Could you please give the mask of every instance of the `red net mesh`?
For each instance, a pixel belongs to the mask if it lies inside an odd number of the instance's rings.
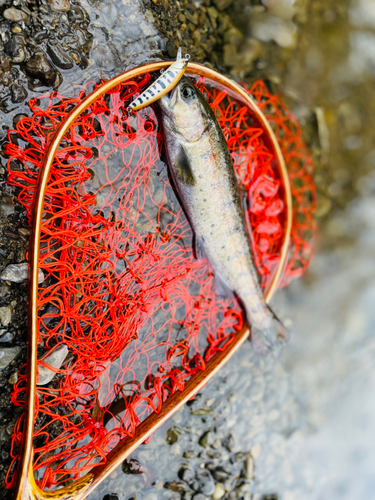
[[[150,75],[123,84],[98,99],[72,126],[60,146],[54,162],[46,194],[41,235],[40,267],[46,276],[39,289],[39,366],[47,366],[42,359],[51,349],[65,346],[69,354],[49,385],[37,387],[34,445],[35,454],[34,465],[35,476],[41,488],[51,488],[75,478],[104,461],[107,453],[125,436],[132,436],[138,424],[153,411],[158,412],[166,399],[177,390],[183,390],[186,380],[205,367],[207,360],[230,343],[242,325],[242,312],[234,297],[216,296],[213,272],[207,260],[196,260],[192,250],[192,232],[176,195],[161,157],[163,139],[154,109],[147,108],[128,118],[125,110],[132,98],[148,84]],[[284,206],[278,174],[273,165],[273,158],[263,139],[264,131],[251,119],[247,107],[238,104],[223,91],[207,87],[202,80],[197,84],[204,91],[220,122],[229,146],[237,175],[247,195],[254,255],[263,287],[268,285],[279,261],[283,230]],[[311,175],[312,165],[298,124],[279,100],[268,92],[261,82],[250,90],[274,126],[291,175],[294,206],[294,221],[289,262],[283,278],[283,285],[304,271],[311,255],[312,215],[315,197]],[[19,198],[30,216],[38,174],[48,142],[56,128],[88,91],[88,87],[76,98],[66,98],[57,94],[30,100],[31,117],[21,119],[9,136],[7,151],[9,158],[8,182],[20,188]],[[26,376],[22,372],[14,389],[12,402],[19,406],[25,405]],[[22,416],[14,429],[12,455],[16,464],[22,438],[23,422]],[[12,486],[12,476],[9,472],[8,487]]]

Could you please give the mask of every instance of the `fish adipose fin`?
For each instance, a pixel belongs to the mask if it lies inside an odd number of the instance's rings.
[[[177,154],[175,160],[175,172],[177,176],[179,181],[189,185],[194,185],[196,182],[189,160],[183,147],[180,146]]]
[[[290,335],[288,331],[278,318],[276,316],[270,308],[268,308],[272,316],[271,324],[269,328],[263,329],[251,326],[251,340],[253,347],[256,352],[260,354],[265,355],[275,348],[277,346],[281,346],[289,342],[290,338]]]

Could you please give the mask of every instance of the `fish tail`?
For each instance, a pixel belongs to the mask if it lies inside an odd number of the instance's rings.
[[[290,338],[290,334],[286,328],[269,307],[268,310],[271,316],[271,322],[269,327],[265,328],[260,328],[255,325],[251,327],[251,340],[254,350],[261,355],[265,355],[275,349],[276,346],[280,346],[286,344]]]

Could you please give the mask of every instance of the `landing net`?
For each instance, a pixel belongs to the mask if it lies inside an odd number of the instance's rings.
[[[76,120],[59,147],[53,166],[45,198],[39,265],[46,277],[39,288],[39,367],[49,367],[42,359],[54,348],[68,353],[61,366],[53,368],[53,381],[37,387],[34,445],[34,473],[40,488],[53,488],[80,477],[88,470],[104,462],[107,454],[122,438],[133,435],[138,424],[153,412],[158,412],[167,398],[176,391],[183,391],[186,380],[205,367],[207,360],[232,342],[243,321],[241,309],[233,296],[216,295],[214,274],[207,260],[196,260],[192,247],[192,231],[178,200],[161,153],[163,138],[154,109],[146,108],[127,118],[126,107],[149,83],[150,75],[137,80],[129,81],[104,95]],[[204,92],[222,127],[232,156],[238,180],[246,194],[252,246],[262,286],[268,286],[280,258],[285,207],[278,175],[273,166],[273,158],[263,139],[264,131],[252,121],[247,108],[237,103],[223,91],[206,86],[201,79],[197,84]],[[303,273],[310,259],[315,193],[312,181],[312,165],[297,122],[277,97],[271,95],[259,81],[250,90],[275,129],[291,177],[294,215],[289,261],[283,277],[283,285]],[[19,197],[30,219],[39,170],[50,138],[63,119],[94,88],[91,83],[75,98],[67,98],[56,93],[29,101],[32,117],[23,117],[9,133],[8,183],[20,188]],[[12,463],[6,485],[11,488],[21,443],[24,421],[22,416],[15,426],[12,441]],[[11,398],[16,406],[25,406],[26,371],[23,367]]]

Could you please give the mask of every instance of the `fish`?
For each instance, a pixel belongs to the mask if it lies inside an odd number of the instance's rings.
[[[129,105],[128,110],[131,112],[144,108],[162,97],[173,89],[178,83],[184,74],[186,68],[190,59],[190,55],[187,53],[183,59],[182,55],[182,51],[179,47],[175,62],[161,74],[153,84],[149,87],[137,98]]]
[[[173,181],[185,212],[194,232],[196,257],[201,258],[206,256],[212,267],[218,284],[235,294],[243,309],[250,329],[250,337],[255,351],[262,354],[268,353],[277,345],[285,343],[289,340],[288,331],[266,304],[252,254],[249,235],[247,231],[243,200],[237,183],[229,150],[222,130],[213,111],[204,97],[191,80],[184,77],[169,95],[163,96],[158,102],[167,160]]]

